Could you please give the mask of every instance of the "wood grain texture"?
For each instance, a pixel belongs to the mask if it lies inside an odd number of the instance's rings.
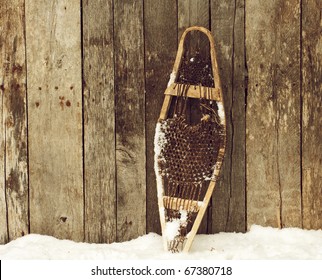
[[[3,98],[3,80],[0,80],[1,84],[0,93],[1,91],[0,100],[0,244],[6,244],[9,240],[8,235],[7,212],[6,198],[5,187],[5,129],[3,111],[4,113]],[[1,65],[0,72],[1,70],[0,76],[3,77],[2,71],[3,59],[2,53],[3,53],[1,48]],[[0,19],[1,25],[0,23],[0,28],[2,28],[2,23]],[[2,20],[5,17],[1,17]]]
[[[4,118],[5,120],[4,111],[4,81],[6,65],[6,37],[5,32],[7,28],[8,20],[6,16],[7,12],[7,6],[1,4],[0,9],[0,78],[0,116],[0,244],[6,244],[9,240],[8,234],[7,213],[6,197],[5,180],[6,176],[5,169],[5,165],[6,158],[5,156],[6,152],[5,141],[6,143],[5,130],[5,125]]]
[[[222,178],[218,183],[213,195],[213,232],[228,231],[235,231],[242,232],[246,230],[245,199],[246,194],[245,161],[245,77],[246,75],[244,45],[245,47],[244,34],[244,22],[245,12],[243,0],[239,1],[211,1],[211,30],[215,37],[217,54],[226,112],[227,130],[227,138],[226,151],[221,174]]]
[[[309,229],[322,229],[322,165],[321,160],[322,140],[321,94],[322,60],[321,0],[262,1],[242,0],[179,0],[175,1],[65,0],[56,1],[1,0],[0,10],[0,244],[30,232],[39,233],[86,242],[108,242],[128,240],[146,232],[160,232],[155,181],[153,141],[157,119],[161,109],[164,93],[174,62],[178,39],[186,28],[195,24],[211,28],[215,41],[227,115],[227,145],[221,180],[215,189],[207,217],[202,221],[201,232],[243,231],[253,223],[277,227],[303,227]],[[188,47],[195,50],[205,42],[201,39],[189,42]],[[245,179],[247,175],[247,194]]]
[[[309,229],[322,229],[322,162],[321,158],[322,144],[322,24],[322,2],[318,0],[312,1],[303,0],[302,5],[302,78],[303,121],[302,124],[302,187],[303,211],[303,227]]]
[[[202,26],[209,29],[209,0],[199,0],[195,1],[191,0],[178,0],[178,40],[180,39],[182,34],[188,27],[195,26]],[[210,57],[209,46],[209,42],[206,36],[200,32],[194,32],[188,34],[185,41],[185,50],[188,55],[195,55],[196,50],[200,50],[200,54],[204,57]],[[209,233],[211,230],[211,226],[212,218],[210,208],[211,210],[211,203],[210,203],[201,222],[198,232],[201,233]],[[199,111],[198,105],[198,101],[192,100],[191,99],[188,109],[190,112],[189,117],[192,122],[199,122],[198,116],[195,112]],[[204,188],[207,188],[208,183]]]
[[[301,192],[301,169],[300,124],[301,114],[300,71],[300,0],[295,0],[290,2],[280,1],[276,10],[276,19],[279,23],[278,29],[281,33],[276,35],[276,44],[275,63],[273,75],[276,85],[277,101],[276,99],[277,117],[276,121],[278,134],[277,136],[278,176],[280,183],[281,211],[281,227],[302,227]]]
[[[186,28],[193,26],[201,26],[205,27],[209,30],[209,21],[210,17],[209,10],[209,0],[178,0],[178,40],[180,39],[182,34]],[[209,44],[206,36],[200,32],[196,32],[194,35],[190,33],[186,39],[185,46],[187,52],[193,54],[197,50],[201,50],[201,54],[205,57],[209,57]]]
[[[178,33],[179,39],[186,28],[193,26],[201,26],[209,28],[209,17],[210,19],[209,10],[209,1],[205,0],[178,0]]]
[[[164,98],[164,94],[174,62],[177,45],[177,15],[176,2],[171,0],[161,1],[148,0],[144,2],[144,15],[145,65],[145,87],[146,91],[145,100],[146,107],[145,116],[146,138],[146,173],[147,195],[146,210],[147,232],[154,232],[161,233],[157,199],[156,180],[154,169],[154,141],[155,129]]]
[[[82,147],[82,96],[81,71],[80,5],[78,0],[46,1],[26,0],[26,38],[28,71],[27,75],[28,83],[28,109],[30,176],[30,226],[31,232],[51,235],[56,237],[84,241],[84,236]]]
[[[247,102],[247,135],[246,139],[247,159],[247,222],[249,226],[255,223],[266,226],[281,227],[301,226],[301,191],[300,168],[300,43],[300,8],[298,0],[285,2],[278,0],[263,2],[246,1],[246,12],[251,13],[251,17],[246,15],[246,37],[247,63],[249,74],[249,86]],[[253,11],[257,11],[254,15]]]
[[[94,1],[85,0],[83,3],[82,9],[83,13],[83,62],[84,68],[83,72],[84,90],[84,154],[85,210],[85,239],[88,242],[103,243],[109,243],[116,240],[116,191],[115,168],[115,126],[114,103],[114,64],[113,31],[113,1],[98,0]]]
[[[1,23],[1,70],[2,112],[2,127],[3,131],[2,140],[5,142],[4,157],[2,156],[5,175],[5,183],[1,188],[1,202],[4,203],[1,207],[1,215],[7,214],[7,227],[8,236],[2,232],[0,240],[11,240],[29,233],[28,212],[28,188],[27,143],[26,84],[26,69],[25,42],[24,1],[14,1],[5,1],[1,5],[0,11]],[[3,195],[3,186],[5,189],[5,201]],[[3,206],[7,208],[5,212]],[[1,220],[4,222],[3,216]]]
[[[122,241],[129,240],[145,233],[146,231],[146,175],[145,171],[146,161],[145,150],[146,152],[145,137],[145,119],[144,58],[143,1],[125,1],[115,0],[114,5],[115,77],[115,82],[116,142],[116,159],[117,181],[117,240]]]

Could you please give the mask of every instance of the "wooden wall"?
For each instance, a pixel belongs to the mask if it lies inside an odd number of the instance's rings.
[[[52,1],[30,0],[0,0],[0,243],[4,243],[29,233],[37,233],[86,242],[108,242],[128,240],[151,231],[160,232],[153,161],[153,146],[154,130],[163,99],[163,94],[173,65],[179,37],[187,26],[200,25],[210,29],[215,37],[225,99],[228,135],[227,150],[220,180],[200,230],[204,233],[231,231],[245,232],[251,224],[278,227],[322,228],[322,2],[318,0],[261,1],[249,0],[125,0],[56,0]]]

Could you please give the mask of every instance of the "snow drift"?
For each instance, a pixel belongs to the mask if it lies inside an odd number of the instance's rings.
[[[268,227],[252,226],[249,232],[245,233],[222,233],[210,235],[197,235],[195,239],[190,253],[185,254],[181,253],[172,253],[163,251],[161,236],[154,233],[147,234],[131,241],[119,243],[105,244],[96,244],[78,243],[67,240],[59,240],[54,237],[32,234],[19,238],[5,245],[0,245],[0,257],[2,260],[7,259],[53,259],[57,260],[66,259],[70,259],[79,260],[83,259],[90,260],[113,259],[117,260],[132,259],[245,259],[251,260],[256,259],[322,259],[322,230],[304,230],[296,228],[277,229]]]

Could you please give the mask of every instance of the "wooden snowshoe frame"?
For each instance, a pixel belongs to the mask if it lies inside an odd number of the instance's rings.
[[[221,83],[218,71],[218,66],[216,56],[214,39],[210,31],[203,27],[193,26],[185,30],[180,40],[175,61],[172,72],[170,82],[165,92],[165,96],[162,108],[160,113],[159,122],[167,119],[172,99],[178,93],[174,90],[178,86],[175,82],[171,82],[177,80],[180,66],[182,61],[184,50],[184,42],[187,34],[192,31],[198,31],[204,33],[208,38],[210,45],[210,54],[214,83],[214,87],[190,86],[185,95],[190,98],[202,98],[214,100],[218,103],[221,103],[222,110],[224,110]],[[209,203],[211,197],[218,179],[225,151],[226,133],[226,129],[225,114],[222,114],[220,120],[223,126],[223,135],[218,152],[217,160],[214,168],[213,175],[206,192],[203,201],[193,201],[197,214],[193,224],[191,230],[188,234],[183,247],[182,252],[188,252],[190,249],[193,241]],[[158,202],[164,249],[168,251],[167,239],[165,235],[166,219],[164,211],[166,201],[171,198],[164,195],[164,189],[158,188]],[[172,200],[173,210],[178,210],[178,207],[175,201],[180,199],[180,205],[182,205],[182,198],[171,197]],[[183,205],[185,205],[192,202],[184,202]],[[204,94],[204,96],[200,96],[200,94]]]

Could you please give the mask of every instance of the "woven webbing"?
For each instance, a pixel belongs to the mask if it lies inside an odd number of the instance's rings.
[[[180,225],[177,234],[169,243],[169,249],[177,252],[179,244],[182,244],[191,228],[193,222],[198,208],[196,202],[201,200],[200,199],[204,182],[212,179],[219,149],[223,140],[223,128],[219,121],[217,104],[215,101],[200,99],[200,109],[202,117],[199,123],[192,125],[188,123],[186,115],[187,104],[188,100],[184,94],[188,86],[182,86],[177,89],[178,94],[175,105],[173,117],[160,121],[160,133],[162,136],[162,145],[158,160],[159,166],[164,182],[164,193],[167,198],[164,202],[166,222],[169,223],[179,221]]]

